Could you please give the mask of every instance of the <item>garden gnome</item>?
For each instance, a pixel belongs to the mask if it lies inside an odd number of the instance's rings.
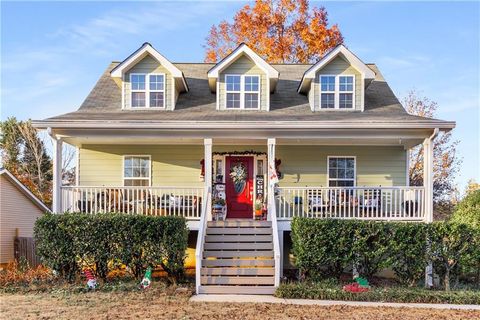
[[[145,275],[141,282],[139,286],[140,289],[146,289],[150,287],[151,285],[152,269],[151,267],[147,267]]]
[[[87,289],[92,290],[96,289],[98,286],[97,280],[96,279],[93,275],[91,271],[89,269],[85,269],[84,272],[85,275],[87,279]]]

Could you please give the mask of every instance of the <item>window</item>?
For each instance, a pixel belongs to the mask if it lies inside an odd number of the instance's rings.
[[[132,99],[131,106],[134,107],[145,107],[146,105],[146,100],[145,79],[146,79],[145,75],[136,74],[132,74],[131,77],[131,83]]]
[[[354,109],[354,85],[355,79],[353,75],[344,76],[322,75],[320,77],[320,109]]]
[[[257,75],[225,75],[226,89],[226,109],[259,109],[260,89],[260,77]]]
[[[259,77],[257,76],[246,76],[244,77],[245,81],[245,87],[244,85],[245,94],[245,108],[248,109],[257,109],[259,106]]]
[[[150,99],[150,107],[164,107],[164,76],[163,74],[159,75],[155,75],[153,74],[149,76]]]
[[[165,108],[165,74],[130,74],[131,90],[131,108],[144,108],[148,107],[157,108]]]
[[[124,165],[123,174],[124,186],[150,186],[150,176],[151,172],[150,165],[150,156],[124,156]]]
[[[342,109],[352,109],[353,107],[353,76],[340,76],[339,79],[339,108]]]
[[[355,157],[328,157],[328,185],[331,187],[351,187],[355,186],[356,166]]]

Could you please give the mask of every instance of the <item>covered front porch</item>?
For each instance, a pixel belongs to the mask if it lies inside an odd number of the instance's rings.
[[[57,133],[54,140],[56,147],[55,163],[54,212],[83,212],[90,213],[113,212],[165,216],[181,216],[186,218],[191,230],[197,230],[203,214],[208,213],[211,219],[218,219],[212,212],[212,206],[219,197],[225,199],[226,213],[223,218],[254,218],[261,201],[264,213],[274,214],[281,230],[289,230],[291,220],[295,217],[419,221],[431,221],[431,157],[431,134],[417,131],[402,134],[390,131],[388,135],[379,135],[371,129],[348,133],[326,131],[316,137],[290,137],[281,132],[277,138],[238,137],[218,137],[203,139],[196,137],[180,137],[168,138],[156,137],[140,138],[137,133],[132,133],[127,137],[106,137],[102,134],[85,137]],[[61,148],[63,142],[76,145],[78,153],[77,182],[76,186],[61,186],[58,180],[59,175],[57,163],[61,163]],[[411,187],[408,181],[408,150],[419,143],[424,143],[425,181],[426,187]],[[247,172],[240,199],[231,180],[233,167],[240,164]],[[238,208],[230,207],[233,202]]]

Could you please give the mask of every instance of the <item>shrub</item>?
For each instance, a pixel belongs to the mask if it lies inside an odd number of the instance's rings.
[[[462,264],[465,274],[474,274],[478,285],[480,285],[480,189],[469,193],[465,197],[457,206],[450,220],[453,223],[465,224],[471,227],[474,234],[474,238],[472,243],[470,252],[462,258]]]
[[[72,219],[69,219],[70,215],[66,216],[57,215],[46,213],[41,218],[36,221],[34,229],[36,245],[36,250],[42,261],[45,265],[56,271],[69,282],[73,281],[78,270],[77,259],[74,244],[73,234],[71,231],[73,226]]]
[[[425,268],[428,262],[427,255],[427,225],[423,223],[392,223],[389,246],[389,259],[388,263],[396,274],[400,282],[409,286],[414,286],[425,275]]]
[[[371,277],[381,269],[387,267],[389,249],[390,229],[390,224],[380,222],[366,221],[355,221],[354,224],[353,254],[354,258],[354,263],[360,276]]]
[[[295,218],[292,222],[292,233],[293,251],[296,258],[296,264],[302,275],[313,278],[317,278],[321,276],[332,276],[339,277],[346,268],[351,266],[352,256],[352,242],[353,222],[343,221],[331,219],[319,220],[315,219]]]
[[[187,245],[188,231],[185,219],[178,217],[159,217],[135,215],[111,214],[100,214],[96,215],[69,213],[60,215],[46,215],[38,220],[35,227],[38,254],[46,265],[57,271],[67,279],[71,281],[82,267],[87,266],[93,269],[99,277],[105,280],[110,269],[117,264],[125,264],[137,278],[141,277],[146,267],[162,266],[173,282],[183,275],[183,267]]]
[[[431,242],[430,258],[433,262],[437,272],[443,277],[446,292],[450,290],[450,277],[452,272],[455,268],[459,268],[460,261],[465,255],[470,253],[473,240],[474,240],[474,233],[470,227],[464,224],[449,223],[441,222],[434,222],[429,227],[429,238]]]
[[[296,258],[296,264],[302,274],[311,279],[316,279],[323,277],[334,276],[338,278],[340,274],[351,266],[355,266],[360,275],[369,278],[383,268],[392,268],[401,283],[411,286],[415,285],[422,277],[429,260],[433,261],[436,272],[445,279],[446,289],[450,289],[450,278],[452,273],[469,263],[473,266],[479,261],[480,253],[480,231],[464,225],[442,222],[437,222],[433,224],[361,221],[351,221],[327,219],[321,220],[306,218],[295,218],[292,223],[292,233],[293,251]],[[431,250],[427,253],[427,239],[431,240]]]
[[[456,207],[454,212],[450,220],[451,222],[465,224],[469,225],[475,228],[480,228],[480,190],[476,190],[469,193],[465,197]]]

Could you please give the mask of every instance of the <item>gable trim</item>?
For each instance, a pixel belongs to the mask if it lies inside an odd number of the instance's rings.
[[[188,87],[183,74],[181,70],[176,67],[167,59],[162,55],[149,43],[145,42],[143,45],[129,56],[114,68],[112,69],[110,73],[112,77],[118,77],[123,78],[123,74],[140,61],[148,55],[152,56],[155,59],[165,68],[171,73],[174,78],[178,78],[182,79],[183,87],[182,89],[186,92],[188,92]]]
[[[220,73],[234,62],[243,55],[247,55],[247,58],[251,59],[253,63],[263,70],[268,78],[276,84],[279,76],[279,72],[268,63],[244,43],[241,43],[237,48],[224,58],[221,60],[207,72],[207,76],[209,80],[209,84],[211,91],[216,91],[216,84],[218,80]]]
[[[308,88],[311,81],[315,79],[316,73],[336,58],[337,56],[342,55],[345,60],[351,65],[361,73],[363,79],[375,79],[375,73],[362,61],[354,54],[343,45],[338,45],[305,72],[302,78],[297,91],[300,93],[305,93]]]
[[[51,210],[39,199],[27,188],[11,173],[7,170],[3,168],[1,169],[0,170],[0,175],[4,176],[21,192],[25,195],[38,207],[45,212],[51,212]]]

